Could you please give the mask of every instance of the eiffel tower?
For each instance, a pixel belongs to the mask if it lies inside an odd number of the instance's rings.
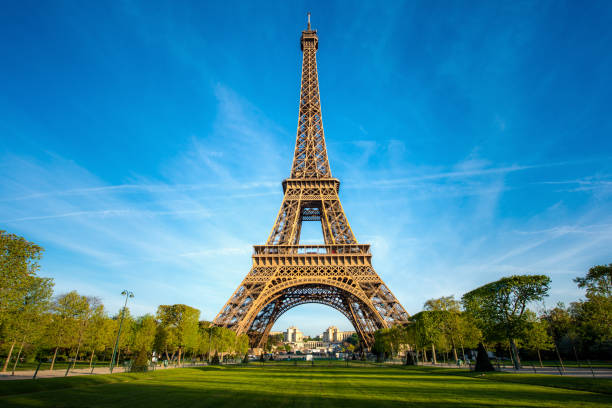
[[[366,349],[372,346],[376,329],[407,323],[409,316],[401,305],[372,267],[370,245],[357,243],[338,196],[340,181],[332,176],[328,160],[323,129],[316,59],[318,44],[317,31],[311,29],[309,12],[307,29],[301,33],[301,47],[303,57],[297,138],[290,177],[282,182],[284,198],[266,245],[255,245],[251,270],[214,320],[214,324],[230,328],[240,334],[247,333],[252,348],[263,347],[274,322],[285,312],[297,306],[308,303],[317,303],[327,305],[341,312],[352,324]],[[325,245],[299,245],[301,226],[304,221],[320,221]]]

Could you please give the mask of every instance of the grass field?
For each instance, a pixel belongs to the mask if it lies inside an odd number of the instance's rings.
[[[487,406],[510,407],[610,407],[612,403],[612,380],[498,373],[481,376],[462,370],[427,368],[381,367],[295,366],[289,365],[269,366],[185,368],[142,373],[88,376],[36,380],[0,381],[0,406],[5,407],[166,407],[362,407],[412,406],[429,407],[483,407]]]

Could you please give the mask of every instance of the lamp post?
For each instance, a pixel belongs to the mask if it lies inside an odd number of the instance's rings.
[[[120,337],[123,322],[127,305],[128,298],[133,298],[134,296],[133,292],[125,290],[120,293],[126,297],[123,310],[122,311],[121,318],[117,336],[116,341],[113,352],[110,367],[110,372],[111,374],[115,365],[115,360],[117,353],[118,345]]]

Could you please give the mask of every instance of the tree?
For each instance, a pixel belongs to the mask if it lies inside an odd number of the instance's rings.
[[[208,360],[210,360],[210,353],[212,349],[212,323],[207,321],[200,321],[198,325],[199,337],[199,343],[197,347],[200,355],[206,355]]]
[[[46,313],[50,305],[53,283],[51,279],[33,276],[28,279],[26,290],[20,293],[22,297],[19,305],[11,309],[4,324],[3,337],[9,340],[11,344],[6,360],[1,371],[6,371],[7,365],[11,358],[15,344],[19,341],[20,345],[17,357],[18,361],[25,343],[28,341],[36,341],[41,336],[46,324]]]
[[[349,337],[344,340],[357,348],[360,342],[359,339],[358,335],[355,333],[354,333]]]
[[[600,265],[590,268],[585,277],[578,277],[574,279],[579,288],[586,288],[586,300],[572,303],[570,311],[576,324],[576,330],[579,334],[582,346],[591,354],[606,358],[612,357],[612,264],[606,265]]]
[[[112,318],[112,322],[113,326],[112,330],[113,334],[113,341],[116,341],[118,333],[119,334],[117,355],[114,364],[118,364],[123,350],[124,360],[131,352],[130,346],[133,344],[133,336],[134,318],[131,314],[129,308],[123,306]],[[123,315],[123,325],[121,322]],[[118,331],[121,326],[121,332]]]
[[[514,359],[515,368],[520,368],[520,359],[515,341],[523,330],[527,320],[525,314],[527,304],[534,301],[539,301],[549,294],[550,278],[544,275],[514,275],[487,284],[465,294],[462,299],[465,310],[472,315],[487,339],[495,339],[504,337],[509,340]]]
[[[175,305],[161,305],[158,307],[157,316],[160,326],[165,333],[165,348],[167,356],[168,347],[176,347],[178,354],[178,362],[180,365],[183,351],[190,348],[192,349],[197,347],[199,343],[199,319],[200,311],[187,305],[179,304]]]
[[[111,347],[116,335],[114,321],[110,319],[107,315],[103,305],[100,304],[93,310],[84,333],[84,350],[90,354],[89,365],[91,366],[96,352],[103,352],[107,347]]]
[[[36,275],[40,267],[38,263],[42,255],[43,248],[26,240],[22,237],[0,230],[0,338],[8,340],[11,344],[2,371],[6,371],[16,343],[20,341],[19,356],[27,339],[34,337],[41,325],[43,315],[49,306],[49,301],[52,295],[53,281],[48,278],[41,278]]]
[[[48,338],[54,348],[54,352],[51,364],[51,371],[53,369],[59,348],[69,348],[74,346],[78,343],[79,325],[83,315],[88,312],[89,304],[87,298],[78,294],[75,290],[59,296],[53,302],[51,323],[48,328]]]
[[[379,358],[383,358],[394,357],[399,353],[403,346],[409,344],[406,328],[400,325],[397,325],[390,328],[379,329],[374,334],[374,344],[372,348],[373,352],[379,355]]]
[[[0,331],[3,331],[4,326],[12,313],[19,308],[32,285],[31,280],[35,276],[40,267],[38,261],[41,259],[43,248],[33,243],[29,242],[22,237],[12,234],[8,234],[5,230],[0,230]]]
[[[247,351],[248,353],[249,345],[249,339],[247,335],[245,334],[241,334],[243,335],[237,336],[236,346],[236,350],[235,351],[237,355],[241,355],[244,354],[248,356]]]
[[[483,372],[494,371],[494,369],[491,363],[486,350],[485,351],[484,345],[480,342],[477,348],[477,354],[475,367],[475,371],[479,372]]]
[[[549,350],[553,349],[554,345],[551,338],[547,321],[545,320],[538,319],[535,313],[528,310],[524,313],[527,317],[527,324],[524,331],[521,336],[522,344],[526,349],[536,351],[541,367],[543,367],[540,350]]]
[[[435,365],[437,363],[436,350],[436,343],[440,346],[442,335],[439,319],[439,313],[431,311],[422,311],[410,317],[412,324],[409,329],[411,338],[415,344],[415,349],[423,349],[423,359],[427,361],[426,348],[431,347],[432,353],[432,361]]]
[[[86,303],[82,314],[78,318],[78,343],[77,348],[75,354],[73,367],[76,363],[83,340],[84,334],[92,316],[101,304],[100,298],[94,297],[83,297]]]
[[[612,264],[606,265],[598,265],[590,268],[585,277],[576,277],[574,280],[579,288],[586,288],[587,293],[587,297],[596,296],[601,296],[608,297],[612,296]]]
[[[132,341],[134,350],[139,352],[143,351],[149,354],[151,354],[155,340],[155,337],[157,329],[157,323],[153,315],[147,314],[136,319],[133,328],[133,339]]]
[[[437,320],[440,324],[441,333],[450,341],[455,362],[458,358],[456,348],[456,334],[459,334],[460,327],[460,320],[461,306],[460,302],[454,299],[454,296],[449,296],[436,299],[429,299],[424,305],[425,310],[438,312],[437,315]]]

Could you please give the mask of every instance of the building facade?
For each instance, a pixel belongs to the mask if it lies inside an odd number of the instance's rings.
[[[355,331],[340,331],[336,326],[331,326],[326,329],[323,333],[322,338],[323,342],[332,343],[340,343],[355,334]]]
[[[285,342],[294,343],[299,343],[303,341],[303,334],[297,327],[293,326],[289,328],[288,328],[286,332],[285,333],[285,339],[284,337]]]

